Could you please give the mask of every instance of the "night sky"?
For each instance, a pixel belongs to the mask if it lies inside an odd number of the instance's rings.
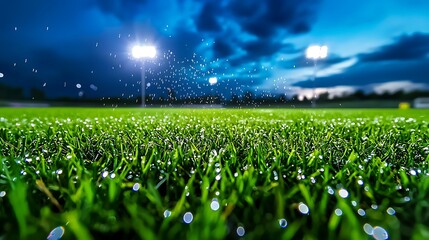
[[[113,97],[135,98],[140,95],[140,72],[143,62],[132,58],[131,49],[136,44],[149,44],[157,47],[157,58],[143,61],[146,71],[146,93],[156,97],[165,95],[172,90],[181,98],[199,96],[207,94],[221,94],[228,99],[233,94],[240,95],[249,90],[258,95],[283,94],[310,95],[314,86],[318,92],[328,91],[333,95],[360,89],[380,93],[386,91],[429,89],[429,0],[381,0],[377,1],[331,0],[164,0],[160,1],[138,0],[79,0],[69,1],[47,0],[39,1],[17,0],[10,1],[2,0],[0,4],[0,84],[24,87],[27,95],[31,87],[40,88],[50,98],[65,96],[75,97],[82,96],[90,98]],[[329,46],[328,57],[317,62],[317,78],[313,81],[313,62],[305,58],[305,49],[312,44],[320,44]],[[217,77],[218,83],[209,85],[209,77]]]

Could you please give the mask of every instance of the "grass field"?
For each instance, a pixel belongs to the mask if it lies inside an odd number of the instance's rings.
[[[356,110],[212,109],[127,109],[75,108],[12,109],[4,108],[0,110],[0,239],[46,239],[50,231],[59,225],[65,228],[63,239],[336,239],[424,239],[429,239],[429,110]]]

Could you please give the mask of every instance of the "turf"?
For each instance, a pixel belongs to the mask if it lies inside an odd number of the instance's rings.
[[[428,176],[429,148],[429,110],[343,110],[221,109],[115,109],[83,108],[12,109],[2,108],[0,114],[0,239],[45,239],[51,230],[62,225],[66,231],[61,239],[246,239],[383,239],[387,236],[391,239],[429,238],[429,180]]]

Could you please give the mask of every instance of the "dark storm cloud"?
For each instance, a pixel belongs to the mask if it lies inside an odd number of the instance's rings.
[[[243,5],[243,1],[237,0],[232,0],[229,5],[232,14],[242,26],[243,30],[260,38],[274,37],[279,30],[286,30],[291,34],[296,34],[308,32],[311,28],[311,26],[314,21],[317,7],[319,1],[309,0],[269,0],[265,1],[255,0],[247,1]]]
[[[219,24],[217,17],[219,14],[220,9],[218,4],[217,4],[213,1],[207,1],[203,6],[200,12],[195,21],[196,21],[196,25],[199,31],[211,31],[216,32],[221,30],[221,26]]]
[[[362,54],[359,57],[361,61],[366,62],[386,61],[395,60],[408,60],[424,58],[429,52],[429,34],[421,33],[416,33],[409,35],[403,35],[396,38],[394,43],[389,44],[378,48],[374,52]]]
[[[235,52],[233,46],[227,41],[223,38],[218,37],[218,38],[215,39],[215,42],[213,47],[214,53],[214,57],[217,58],[225,58],[230,56]]]
[[[262,39],[258,40],[250,41],[244,43],[243,49],[247,52],[246,58],[254,59],[259,57],[263,57],[272,56],[276,53],[280,51],[283,46],[284,45],[279,42],[270,40],[271,39]]]
[[[144,5],[146,1],[147,0],[124,0],[126,1],[120,0],[95,0],[96,4],[99,8],[101,10],[105,13],[112,15],[123,21],[131,20],[133,19],[144,10]]]
[[[229,57],[239,49],[245,51],[245,55],[237,59],[231,59],[233,65],[239,65],[243,62],[251,62],[260,61],[263,57],[273,56],[286,48],[282,42],[289,36],[309,32],[314,21],[319,1],[309,0],[270,0],[266,1],[254,0],[243,1],[239,0],[232,0],[227,2],[217,1],[209,1],[205,2],[195,20],[197,26],[199,30],[204,31],[215,36],[216,40],[213,49],[215,57]],[[251,35],[251,39],[243,37],[244,34]],[[233,32],[229,29],[235,29]]]

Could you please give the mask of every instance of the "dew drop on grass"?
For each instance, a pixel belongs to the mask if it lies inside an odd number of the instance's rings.
[[[116,176],[115,172],[114,174],[113,172],[110,176],[111,179],[114,179]]]
[[[63,170],[61,169],[57,169],[59,170],[55,170],[57,171],[55,172],[57,175],[61,175],[63,172]]]
[[[165,210],[163,214],[164,216],[164,218],[169,218],[167,217],[171,216],[171,210],[170,212],[167,208],[167,210]]]
[[[343,212],[342,211],[341,209],[337,208],[338,209],[334,209],[336,210],[334,211],[337,216],[341,216]]]
[[[413,169],[412,169],[409,171],[412,176],[418,175],[417,174],[417,172]]]
[[[371,235],[373,234],[373,228],[370,224],[366,223],[365,223],[363,227],[364,230],[366,234]]]
[[[183,220],[186,224],[190,224],[193,220],[193,214],[190,212],[186,212],[183,217]]]
[[[107,177],[109,173],[107,172],[109,171],[105,171],[102,173],[102,177],[105,178]]]
[[[351,202],[354,207],[358,206],[357,205],[357,202],[355,201],[353,201]]]
[[[286,228],[288,223],[286,219],[282,218],[284,219],[279,219],[279,224],[281,228]]]
[[[236,231],[237,235],[241,237],[244,236],[245,232],[245,231],[244,227],[240,226],[238,227],[237,227]]]
[[[390,207],[385,211],[390,215],[395,215],[396,211],[392,208]]]
[[[301,202],[300,204],[299,202],[298,209],[302,214],[307,214],[309,213],[309,209],[307,205]]]
[[[357,213],[361,216],[365,216],[366,214],[365,210],[361,209],[358,209]]]
[[[375,210],[378,209],[378,205],[374,204],[373,205],[372,203],[371,208]]]
[[[387,231],[383,228],[378,226],[375,226],[373,229],[373,231],[372,236],[377,240],[383,240],[388,239],[388,235]]]
[[[135,183],[132,188],[133,190],[133,191],[137,192],[140,188],[140,184],[139,183]]]
[[[220,205],[217,199],[215,198],[214,198],[211,203],[210,206],[213,211],[217,211],[220,207]]]
[[[342,198],[347,198],[349,195],[348,191],[345,189],[340,189],[338,192],[339,196]]]
[[[218,181],[221,179],[221,175],[219,174],[214,178]]]
[[[334,193],[334,190],[329,186],[326,188],[328,189],[327,192],[331,195],[335,194]]]
[[[359,179],[357,182],[358,184],[362,186],[364,184],[363,180]]]
[[[1,199],[2,198],[6,196],[6,192],[5,191],[1,191],[0,194]]]

